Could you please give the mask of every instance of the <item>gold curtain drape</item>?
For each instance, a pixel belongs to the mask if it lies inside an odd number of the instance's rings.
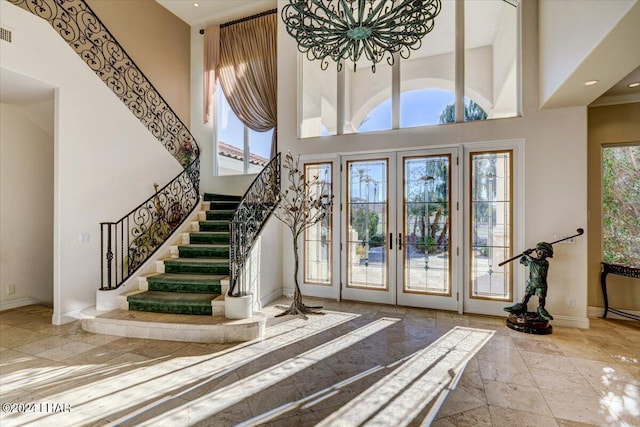
[[[204,35],[204,119],[204,123],[208,123],[211,119],[212,107],[216,90],[220,60],[220,27],[217,25],[205,28]]]
[[[270,14],[220,28],[219,37],[219,62],[217,77],[220,81],[223,92],[231,108],[238,118],[248,127],[261,133],[277,127],[277,13]],[[271,151],[272,158],[277,151],[276,133],[274,129]],[[205,52],[216,50],[208,47],[205,39]]]

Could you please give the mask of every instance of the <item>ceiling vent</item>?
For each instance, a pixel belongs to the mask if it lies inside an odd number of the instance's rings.
[[[0,39],[7,42],[11,43],[12,41],[12,31],[9,29],[3,26],[1,26],[0,29]]]

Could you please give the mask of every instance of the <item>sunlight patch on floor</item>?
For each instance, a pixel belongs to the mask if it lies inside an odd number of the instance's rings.
[[[206,419],[218,412],[254,395],[303,370],[308,368],[322,360],[326,359],[355,344],[400,321],[400,319],[388,318],[381,318],[355,330],[308,351],[247,377],[207,394],[196,400],[189,402],[189,421],[193,424]],[[141,425],[154,426],[161,422],[164,418],[184,409],[179,407],[164,413],[159,417],[144,421]]]
[[[165,357],[161,360],[146,360],[142,362],[127,362],[114,366],[107,363],[24,369],[3,376],[3,393],[24,388],[35,390],[46,389],[53,394],[47,395],[47,401],[70,403],[74,411],[65,414],[21,413],[3,414],[2,421],[12,425],[25,425],[42,423],[66,425],[86,425],[98,420],[108,418],[110,414],[129,410],[147,401],[146,407],[153,408],[160,404],[164,396],[175,392],[186,393],[257,359],[267,353],[321,333],[325,330],[353,320],[359,315],[327,311],[321,320],[322,328],[317,327],[311,322],[298,325],[294,320],[291,325],[286,321],[273,327],[271,336],[263,340],[245,343],[217,353],[197,356]],[[82,385],[67,389],[67,383],[82,380]],[[120,421],[132,418],[139,410],[124,417]],[[185,383],[191,385],[185,391]]]
[[[435,342],[416,354],[404,363],[396,370],[382,379],[320,423],[319,426],[359,426],[363,425],[398,426],[408,425],[417,415],[431,403],[441,391],[451,383],[458,373],[462,371],[470,358],[474,356],[493,335],[494,331],[483,330],[465,327],[455,327]]]

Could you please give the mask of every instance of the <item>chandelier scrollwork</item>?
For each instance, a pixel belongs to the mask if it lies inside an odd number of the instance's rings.
[[[297,42],[299,50],[311,60],[321,60],[321,69],[326,70],[329,64],[328,57],[336,62],[339,71],[345,59],[354,62],[354,72],[358,62],[363,55],[372,63],[372,69],[375,73],[376,64],[385,59],[391,66],[394,62],[394,53],[405,59],[409,57],[411,51],[421,48],[423,37],[434,28],[435,18],[441,11],[441,0],[289,0],[288,4],[283,7],[281,15],[287,31]]]

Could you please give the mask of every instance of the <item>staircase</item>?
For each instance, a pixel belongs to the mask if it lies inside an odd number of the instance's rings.
[[[145,277],[147,290],[126,297],[129,310],[162,313],[202,315],[224,315],[224,293],[227,287],[223,285],[229,274],[229,223],[240,200],[240,196],[212,194],[206,193],[203,201],[209,203],[208,209],[200,212],[199,222],[194,223],[194,231],[190,232],[184,243],[172,249],[172,258],[162,260],[161,273]]]

